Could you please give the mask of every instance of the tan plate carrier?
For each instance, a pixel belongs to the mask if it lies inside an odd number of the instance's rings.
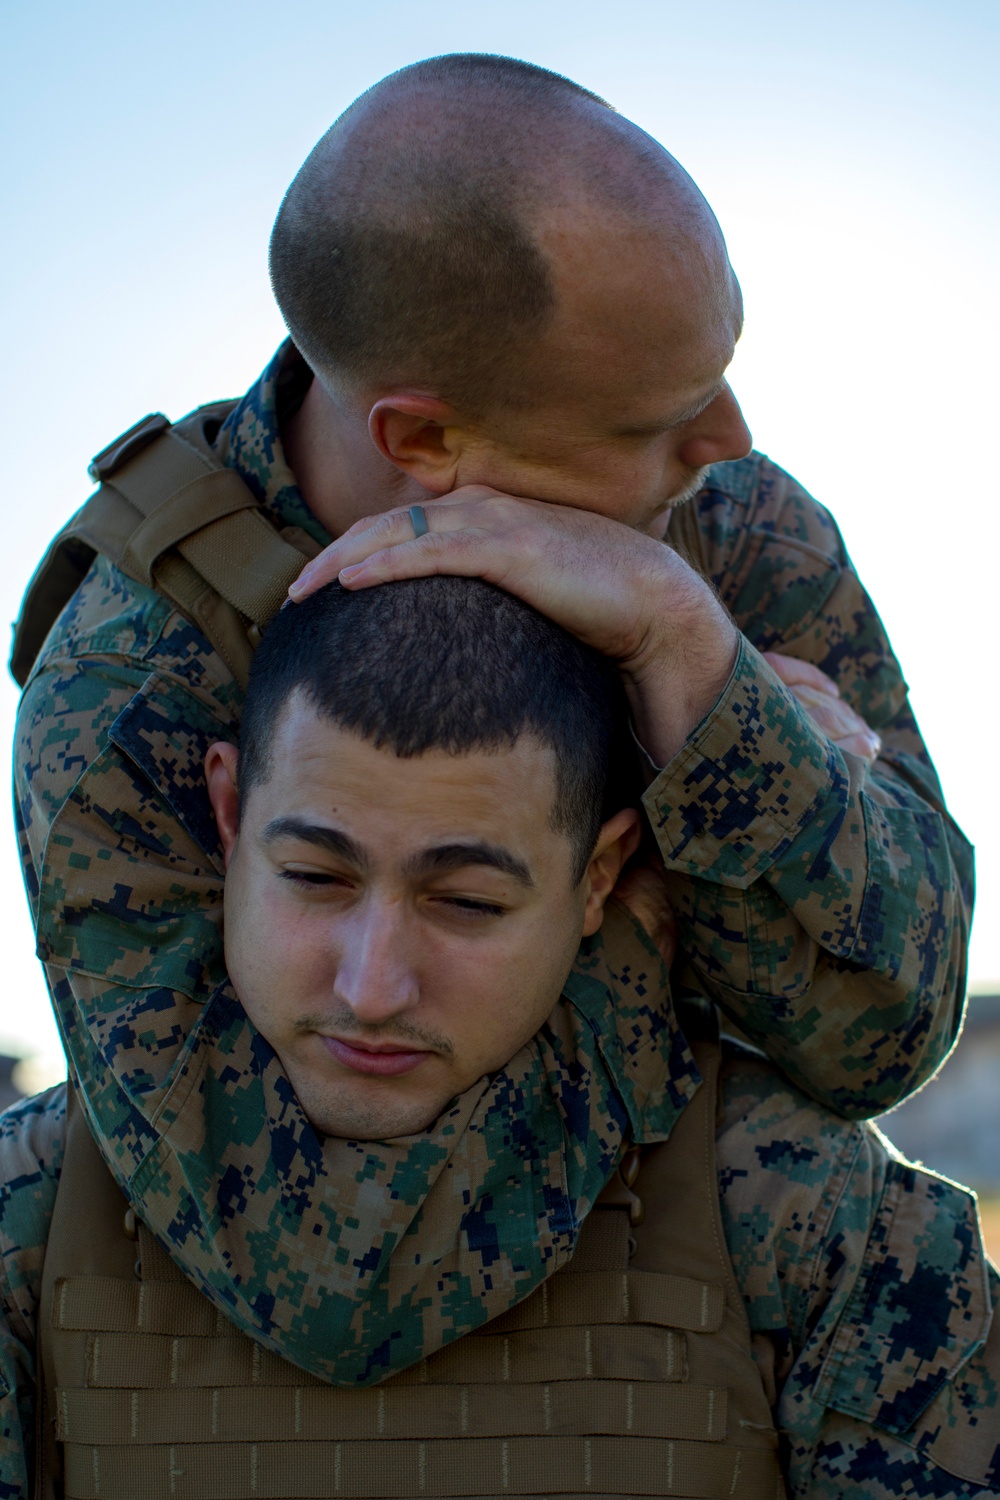
[[[379,1386],[361,1389],[327,1386],[261,1347],[231,1326],[185,1278],[132,1214],[99,1157],[79,1107],[71,1110],[66,1156],[45,1263],[40,1314],[39,1500],[240,1500],[244,1497],[363,1497],[367,1500],[416,1500],[420,1497],[673,1497],[775,1500],[784,1495],[771,1414],[751,1352],[748,1322],[723,1239],[713,1148],[718,1047],[701,1044],[695,1052],[706,1079],[666,1144],[632,1154],[587,1220],[574,1259],[513,1311]]]
[[[244,688],[254,647],[307,558],[319,551],[317,544],[297,527],[278,528],[236,471],[221,463],[210,442],[235,403],[204,406],[173,426],[160,413],[144,418],[94,459],[89,470],[101,485],[54,539],[29,585],[15,630],[10,666],[16,681],[24,685],[49,630],[100,552],[131,578],[162,593],[202,630]]]

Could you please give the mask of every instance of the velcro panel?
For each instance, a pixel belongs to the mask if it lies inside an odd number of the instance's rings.
[[[602,1271],[553,1277],[512,1310],[491,1322],[488,1332],[504,1333],[535,1328],[589,1325],[648,1324],[714,1333],[721,1327],[726,1297],[722,1286],[654,1272],[628,1271],[617,1273]]]
[[[726,1435],[727,1392],[693,1385],[660,1386],[606,1381],[569,1381],[535,1386],[499,1387],[489,1385],[336,1391],[313,1388],[240,1388],[144,1390],[58,1390],[55,1403],[59,1440],[90,1445],[253,1442],[265,1437],[290,1442],[353,1439],[387,1440],[540,1435],[620,1435],[721,1441]]]
[[[696,1496],[708,1500],[774,1500],[781,1492],[776,1452],[727,1445],[627,1437],[478,1439],[411,1442],[246,1443],[232,1446],[195,1444],[105,1449],[72,1444],[66,1448],[65,1495],[71,1500],[205,1500],[271,1499],[294,1496],[301,1500],[326,1500],[340,1496],[366,1500],[410,1500],[421,1494],[440,1497],[549,1496]]]
[[[259,511],[246,510],[213,522],[179,544],[179,550],[224,599],[261,626],[269,622],[284,601],[289,584],[297,577],[304,564],[302,555],[284,540]]]
[[[122,566],[130,576],[139,577],[147,584],[151,583],[156,563],[162,554],[193,533],[223,518],[258,505],[256,498],[234,470],[220,468],[199,473],[180,489],[163,492],[165,497],[151,509],[129,538],[122,557]],[[122,484],[123,493],[129,494]]]
[[[579,1379],[597,1379],[674,1382],[686,1379],[686,1337],[682,1332],[642,1326],[588,1328],[553,1328],[493,1336],[467,1335],[435,1354],[431,1360],[412,1367],[384,1384],[389,1388],[410,1384],[494,1383],[511,1384]]]

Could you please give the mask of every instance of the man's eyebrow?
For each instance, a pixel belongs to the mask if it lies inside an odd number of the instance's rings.
[[[674,425],[682,425],[687,422],[693,420],[711,405],[723,391],[726,383],[724,375],[712,388],[709,392],[702,396],[674,418]]]
[[[481,841],[454,843],[433,847],[411,857],[405,864],[405,874],[410,879],[448,873],[472,866],[484,866],[495,869],[509,876],[524,887],[533,889],[535,884],[527,864],[505,847]]]
[[[266,845],[281,839],[291,839],[316,846],[335,856],[342,858],[360,869],[365,868],[367,861],[364,851],[354,840],[336,828],[321,824],[316,824],[291,816],[277,818],[268,823],[263,831],[263,840]]]
[[[668,417],[618,430],[618,435],[653,434],[683,425],[695,419],[721,394],[725,384],[725,377],[722,377],[710,391],[682,410]]]

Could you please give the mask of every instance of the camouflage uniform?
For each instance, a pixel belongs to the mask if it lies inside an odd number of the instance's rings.
[[[794,1089],[764,1059],[730,1044],[721,1077],[721,1112],[717,1141],[719,1184],[727,1242],[753,1333],[753,1351],[776,1417],[789,1493],[812,1500],[980,1496],[1000,1494],[1000,1322],[990,1333],[990,1313],[1000,1282],[984,1257],[973,1194],[904,1162],[872,1125],[844,1122]],[[0,1171],[9,1184],[0,1203],[0,1497],[25,1495],[32,1462],[35,1322],[42,1255],[60,1169],[65,1110],[63,1086],[0,1116]],[[679,1041],[673,1059],[682,1063],[688,1049]]]
[[[237,736],[241,697],[231,675],[197,630],[167,602],[98,560],[50,634],[21,702],[16,749],[16,804],[26,882],[67,1056],[115,1177],[186,1272],[245,1330],[326,1379],[361,1379],[346,1351],[331,1369],[329,1324],[300,1318],[304,1253],[311,1267],[318,1234],[333,1260],[390,1273],[394,1245],[433,1233],[421,1194],[448,1178],[464,1247],[455,1290],[422,1352],[501,1310],[572,1252],[573,1230],[626,1132],[646,1141],[666,1136],[685,1096],[672,1087],[651,1099],[664,1041],[650,972],[635,968],[612,976],[620,1000],[575,1013],[550,1064],[518,1085],[527,1116],[516,1143],[464,1120],[463,1173],[439,1174],[405,1156],[376,1166],[393,1190],[391,1214],[338,1142],[319,1145],[289,1124],[290,1087],[225,991],[221,942],[222,862],[201,771],[208,742]],[[854,575],[831,519],[787,476],[759,455],[718,468],[696,503],[703,564],[746,635],[738,662],[720,702],[645,796],[667,871],[687,966],[703,989],[808,1092],[850,1117],[879,1113],[931,1074],[956,1035],[971,891],[970,849],[944,813],[937,781],[907,706],[904,686],[877,616]],[[302,390],[303,367],[287,346],[225,423],[216,446],[279,521],[328,540],[304,505],[281,451],[278,414]],[[883,738],[884,755],[875,769],[832,748],[762,660],[756,648],[780,648],[817,662]],[[494,1193],[533,1130],[542,1143],[522,1184],[524,1211],[510,1220]],[[364,1348],[406,1352],[404,1329],[373,1305],[363,1314]],[[498,1238],[509,1247],[510,1276],[493,1284],[488,1259]],[[647,1091],[641,1100],[624,1083],[629,1069]]]

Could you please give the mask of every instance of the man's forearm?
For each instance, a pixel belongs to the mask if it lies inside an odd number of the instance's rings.
[[[933,1071],[954,1041],[964,984],[964,956],[971,910],[971,850],[942,808],[936,779],[906,706],[881,728],[884,758],[873,766],[832,746],[753,649],[746,644],[725,695],[685,749],[648,788],[645,803],[668,870],[680,944],[700,982],[747,1033],[768,1051],[803,1088],[842,1113],[865,1117],[890,1107]]]

